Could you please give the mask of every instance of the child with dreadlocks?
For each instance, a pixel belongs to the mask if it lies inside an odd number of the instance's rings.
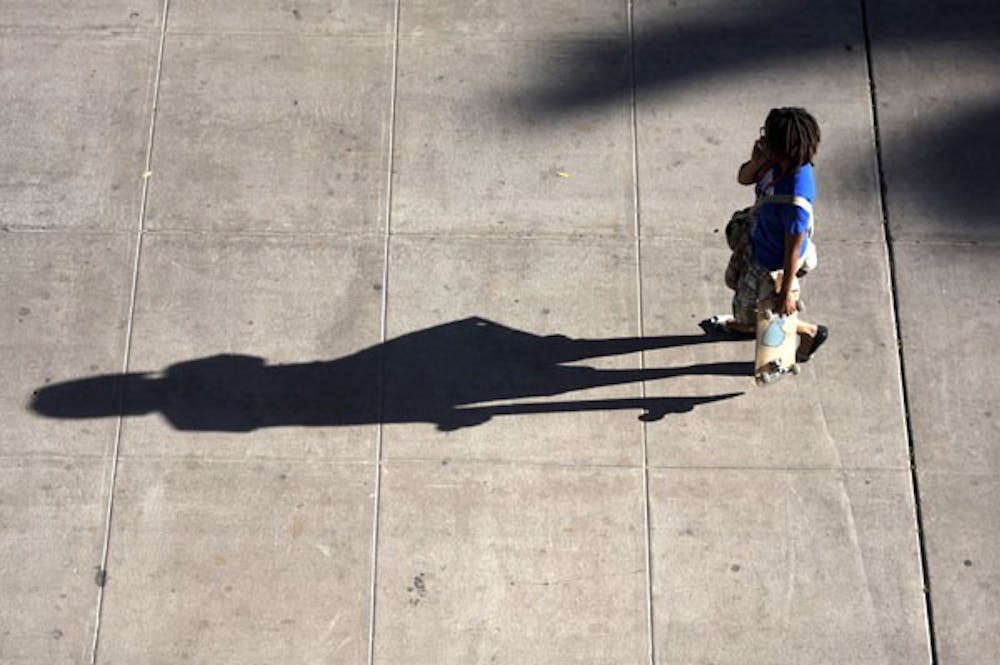
[[[815,118],[803,108],[772,108],[766,119],[759,139],[754,143],[751,158],[740,166],[736,180],[742,185],[755,185],[756,201],[754,207],[735,213],[726,230],[733,254],[726,272],[726,284],[735,291],[732,316],[720,315],[706,321],[707,327],[741,335],[753,335],[755,331],[759,289],[773,271],[784,270],[777,301],[779,314],[789,315],[798,307],[792,287],[795,275],[801,276],[815,265],[815,249],[811,242],[815,188],[812,163],[820,141],[820,130]],[[828,338],[828,328],[807,322],[800,318],[797,330],[800,340],[797,358],[798,362],[806,362]]]

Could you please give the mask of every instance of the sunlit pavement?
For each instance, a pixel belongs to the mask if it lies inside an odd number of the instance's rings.
[[[1000,389],[1000,229],[994,169],[1000,80],[1000,9],[987,2],[708,1],[504,0],[300,1],[97,0],[86,3],[7,3],[0,16],[1,163],[0,336],[0,663],[334,663],[981,664],[1000,661],[1000,434],[994,414]],[[734,178],[771,106],[806,106],[824,133],[816,164],[818,269],[803,282],[807,316],[830,327],[831,338],[800,375],[760,389],[750,377],[754,343],[705,335],[697,322],[727,309],[725,221],[753,198]]]

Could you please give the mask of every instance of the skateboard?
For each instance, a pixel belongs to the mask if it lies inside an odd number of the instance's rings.
[[[796,360],[798,311],[786,316],[775,313],[777,297],[784,271],[779,270],[769,273],[772,279],[763,281],[758,296],[758,308],[756,327],[755,358],[755,381],[758,386],[765,386],[776,382],[788,374],[798,374],[800,370]],[[799,289],[798,279],[794,278],[791,288],[797,302]]]

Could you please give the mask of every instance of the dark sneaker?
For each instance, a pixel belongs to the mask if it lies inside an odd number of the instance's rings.
[[[801,363],[808,362],[811,358],[828,338],[828,328],[823,325],[818,325],[816,336],[811,338],[805,337],[810,340],[806,349],[801,344],[796,356],[797,362]]]
[[[724,335],[738,339],[755,339],[755,333],[738,331],[733,330],[728,326],[734,319],[733,315],[723,314],[719,314],[699,322],[699,325],[706,334],[717,334]]]

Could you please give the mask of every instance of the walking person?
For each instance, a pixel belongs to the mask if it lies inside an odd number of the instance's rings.
[[[816,254],[812,239],[815,186],[813,163],[820,141],[820,129],[814,117],[802,107],[773,108],[767,116],[759,137],[753,145],[750,159],[740,166],[737,176],[739,184],[755,186],[756,201],[754,207],[736,212],[727,227],[726,234],[733,253],[726,271],[726,283],[734,292],[731,315],[718,315],[702,323],[706,328],[742,335],[755,335],[758,302],[764,281],[772,279],[771,272],[783,271],[776,299],[778,314],[789,315],[798,308],[797,292],[793,290],[793,281],[815,267]],[[805,321],[799,318],[797,330],[799,337],[797,362],[807,362],[829,336],[826,326]]]

